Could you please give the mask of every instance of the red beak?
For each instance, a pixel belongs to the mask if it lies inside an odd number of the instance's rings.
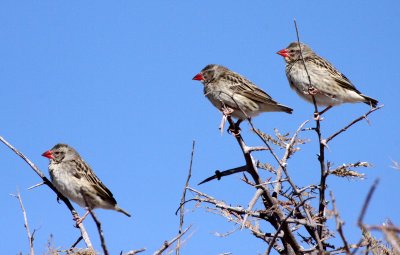
[[[289,57],[289,53],[288,53],[287,49],[283,49],[279,51],[278,50],[277,54],[282,56],[285,57]]]
[[[51,151],[49,150],[45,152],[41,155],[43,156],[50,159],[53,159],[54,157]]]
[[[200,81],[204,80],[204,78],[202,74],[200,73],[199,73],[193,77],[192,80],[196,80]]]

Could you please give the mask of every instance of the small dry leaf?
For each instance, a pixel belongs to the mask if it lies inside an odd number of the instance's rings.
[[[276,172],[275,168],[271,165],[268,163],[262,163],[259,161],[256,162],[256,167],[262,169],[263,169],[275,174]]]
[[[335,169],[329,172],[332,174],[340,177],[344,177],[355,178],[363,179],[365,178],[365,174],[352,170],[349,168],[364,167],[370,167],[371,165],[367,162],[363,162],[359,161],[359,162],[348,164],[344,164]]]

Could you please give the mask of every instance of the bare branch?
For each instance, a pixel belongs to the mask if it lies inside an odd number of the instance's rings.
[[[400,228],[397,227],[393,225],[393,224],[389,219],[382,227],[382,231],[384,234],[386,239],[391,245],[394,253],[398,255],[399,253],[400,255],[400,239],[398,235],[400,232]],[[392,230],[392,229],[396,229],[397,230]]]
[[[301,130],[303,129],[304,125],[308,123],[309,121],[307,120],[301,124],[290,140],[288,144],[286,145],[286,149],[285,153],[280,162],[281,162],[280,167],[277,171],[277,175],[276,179],[277,181],[281,180],[282,176],[281,172],[284,171],[287,179],[293,189],[294,189],[295,193],[298,193],[296,185],[294,184],[290,178],[286,168],[287,162],[292,153],[293,147],[296,141],[298,135]],[[275,192],[278,193],[281,191],[281,182],[277,182],[274,189]]]
[[[24,207],[20,193],[18,189],[17,190],[17,194],[10,194],[14,197],[18,199],[23,215],[24,219],[24,226],[26,230],[29,242],[30,251],[30,255],[34,255],[34,245],[33,245],[35,229],[31,235],[31,233],[29,228],[27,216],[26,211]]]
[[[303,205],[304,204],[306,200],[300,204],[295,207],[285,218],[278,229],[277,230],[271,241],[269,246],[265,254],[268,255],[269,255],[277,237],[278,237],[279,233],[281,230],[282,226],[284,226],[284,223],[289,219],[296,209]]]
[[[350,255],[350,251],[348,243],[344,235],[343,230],[343,226],[344,222],[343,221],[340,217],[339,213],[336,206],[336,201],[332,191],[331,190],[330,194],[332,202],[333,208],[333,212],[335,217],[336,223],[336,228],[342,240],[344,245],[344,249],[347,255]]]
[[[141,248],[141,249],[129,251],[130,252],[122,253],[121,251],[120,255],[135,255],[146,250],[145,248]]]
[[[376,179],[370,189],[364,203],[360,214],[358,220],[358,225],[361,229],[362,228],[364,227],[363,222],[364,217],[369,204],[373,194],[376,188],[379,183],[379,179]]]
[[[360,121],[364,119],[368,120],[367,117],[367,116],[376,111],[382,108],[385,105],[380,105],[375,108],[371,108],[367,113],[354,120],[344,127],[338,131],[331,135],[331,136],[324,140],[325,144],[327,144],[333,139],[340,134],[344,132],[353,125]]]
[[[262,195],[263,191],[262,189],[257,189],[257,190],[253,197],[249,203],[247,210],[247,212],[250,212],[252,210],[256,203],[259,197]],[[244,225],[246,222],[249,215],[249,213],[246,213],[244,219],[243,217],[243,222],[241,228],[242,230],[244,226]]]
[[[186,228],[183,232],[179,234],[175,237],[169,241],[165,241],[160,249],[154,252],[153,255],[160,255],[169,247],[176,241],[180,239],[191,227],[191,224],[190,226]]]
[[[191,157],[190,161],[188,174],[184,189],[183,189],[180,207],[180,217],[179,232],[177,233],[181,234],[182,232],[184,221],[184,213],[185,215],[184,208],[184,203],[186,199],[186,192],[188,185],[189,187],[189,183],[192,173],[192,167],[195,149],[195,141],[193,140],[192,144],[192,148]],[[179,255],[180,253],[181,242],[180,237],[177,242],[176,253],[176,255]]]
[[[95,215],[93,211],[94,210],[89,210],[90,213],[96,225],[100,238],[101,244],[104,254],[105,255],[109,255],[109,253],[106,245],[104,236],[103,231],[101,225],[101,223]]]

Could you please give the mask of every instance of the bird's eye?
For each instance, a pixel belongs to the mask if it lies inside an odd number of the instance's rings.
[[[60,152],[56,151],[58,152],[55,152],[56,155],[60,154]]]

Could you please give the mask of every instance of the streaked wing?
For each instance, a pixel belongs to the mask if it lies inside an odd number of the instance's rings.
[[[79,171],[80,172],[80,176],[89,182],[92,186],[98,193],[98,194],[102,199],[110,201],[116,204],[116,200],[114,199],[113,195],[110,190],[106,187],[94,173],[90,167],[85,161],[81,160],[77,161],[75,161],[76,163],[76,167]]]
[[[238,94],[239,94],[254,101],[259,103],[263,103],[276,104],[276,102],[265,92],[259,88],[254,84],[250,81],[243,77],[237,74],[232,72],[232,74],[227,75],[223,77],[230,85],[231,90]]]
[[[357,90],[350,80],[343,74],[336,69],[331,63],[324,59],[318,56],[315,57],[315,58],[308,60],[314,62],[315,64],[316,65],[326,70],[327,70],[328,74],[332,77],[332,79],[345,89],[347,89],[359,93],[357,94],[361,94],[361,92]]]

